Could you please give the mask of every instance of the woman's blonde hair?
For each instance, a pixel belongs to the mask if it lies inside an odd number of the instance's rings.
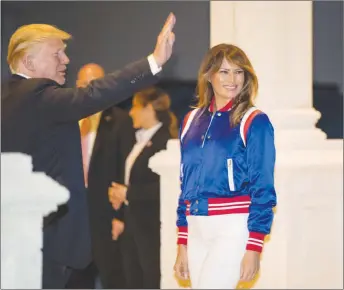
[[[25,25],[18,28],[11,37],[9,42],[8,49],[7,61],[9,65],[11,72],[13,73],[17,70],[19,60],[21,60],[28,51],[33,48],[36,44],[41,43],[48,39],[55,38],[63,40],[67,40],[71,38],[71,35],[66,32],[59,29],[51,25],[45,24],[31,24],[29,25]]]
[[[171,103],[169,95],[163,90],[159,88],[155,87],[151,87],[144,90],[140,91],[134,95],[134,99],[141,105],[145,107],[149,104],[151,104],[155,112],[157,119],[164,125],[169,128],[169,131],[172,138],[178,138],[178,122],[176,117],[170,110],[170,105]]]
[[[198,75],[197,92],[199,99],[197,107],[201,108],[205,108],[209,106],[214,93],[211,83],[209,81],[210,77],[220,69],[224,57],[229,62],[238,66],[244,70],[245,81],[244,82],[243,88],[233,101],[232,113],[230,118],[231,127],[239,124],[241,119],[246,111],[253,106],[253,102],[258,90],[258,80],[250,61],[242,49],[234,45],[228,44],[219,44],[210,49],[205,56],[201,64]]]

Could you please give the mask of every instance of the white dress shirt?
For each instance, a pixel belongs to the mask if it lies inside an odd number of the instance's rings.
[[[32,78],[24,74],[20,73],[15,73],[15,74],[27,79],[28,79]]]
[[[154,135],[159,129],[162,125],[161,121],[159,123],[152,127],[148,129],[141,129],[139,130],[135,133],[136,137],[136,143],[129,154],[126,160],[125,167],[125,185],[129,185],[130,174],[131,172],[132,167],[135,162],[136,158],[137,158],[144,148],[149,142]]]

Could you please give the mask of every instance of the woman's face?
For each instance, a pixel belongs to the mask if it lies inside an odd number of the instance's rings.
[[[221,65],[219,70],[210,77],[210,81],[213,87],[214,93],[217,98],[225,99],[229,101],[234,98],[239,94],[242,89],[244,85],[245,78],[243,69],[233,63],[229,63],[226,58],[224,58]]]
[[[133,121],[133,127],[136,129],[142,128],[146,128],[146,124],[150,122],[150,121],[154,115],[154,111],[152,105],[150,104],[144,107],[140,102],[138,102],[137,98],[134,97],[131,110],[130,110],[129,114]]]

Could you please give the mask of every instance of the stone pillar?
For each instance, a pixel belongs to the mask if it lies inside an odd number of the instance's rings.
[[[225,42],[237,45],[245,51],[253,64],[259,79],[259,92],[256,104],[263,110],[268,113],[273,122],[276,129],[284,129],[276,131],[276,142],[284,147],[301,148],[308,148],[311,143],[315,146],[320,145],[318,141],[326,139],[326,135],[320,130],[314,127],[321,115],[312,106],[312,2],[306,1],[211,1],[210,26],[210,46]]]
[[[43,217],[53,211],[57,210],[57,205],[66,202],[69,197],[68,190],[57,183],[43,173],[32,173],[32,169],[31,158],[27,155],[16,153],[5,153],[1,155],[1,248],[1,289],[41,289],[42,273],[42,249],[43,237],[42,233]]]
[[[161,211],[160,215],[161,219],[161,246],[160,250],[161,264],[161,289],[177,289],[182,287],[180,286],[174,275],[173,267],[175,262],[177,250],[177,241],[176,212],[180,190],[179,174],[180,154],[179,140],[176,139],[168,141],[167,150],[158,153],[150,159],[149,166],[155,172],[160,175],[160,195]]]

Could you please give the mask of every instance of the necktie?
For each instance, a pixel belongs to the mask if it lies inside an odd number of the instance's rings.
[[[89,144],[88,135],[91,129],[91,121],[89,117],[84,119],[83,118],[80,128],[81,137],[82,155],[83,166],[84,176],[85,185],[87,188],[88,182],[88,173],[89,161],[88,150]]]

